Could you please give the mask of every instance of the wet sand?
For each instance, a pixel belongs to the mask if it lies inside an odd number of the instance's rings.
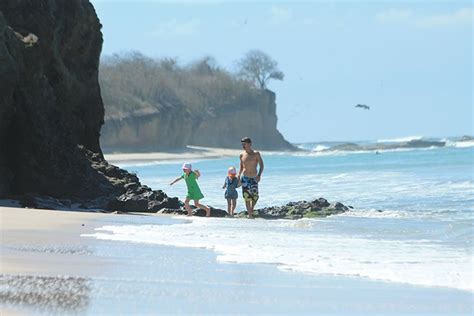
[[[281,314],[287,315],[304,314],[359,315],[472,315],[472,293],[449,289],[419,287],[347,277],[306,275],[301,273],[281,271],[274,265],[254,264],[223,264],[216,261],[217,254],[211,250],[173,247],[121,241],[101,240],[86,236],[94,233],[94,229],[107,225],[143,225],[144,229],[149,225],[183,224],[188,220],[184,217],[121,215],[38,210],[0,207],[1,237],[0,315],[63,314],[108,315],[181,314]],[[183,229],[183,239],[187,235]]]

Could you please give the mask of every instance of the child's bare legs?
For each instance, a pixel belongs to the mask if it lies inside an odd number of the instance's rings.
[[[206,206],[199,203],[199,200],[194,200],[194,205],[199,208],[204,209],[206,212],[206,217],[210,217],[210,208]]]
[[[232,205],[232,199],[229,199],[228,197],[227,202],[227,211],[229,215],[233,216]]]
[[[231,213],[230,211],[231,216],[234,216],[234,212],[236,208],[237,199],[231,199]]]
[[[189,198],[186,198],[185,203],[185,208],[188,213],[187,217],[188,216],[192,216],[193,214],[189,204],[190,200]]]
[[[228,207],[227,206],[227,211],[229,214],[229,215],[233,217],[234,216],[234,212],[236,207],[236,199],[227,199],[227,203]]]

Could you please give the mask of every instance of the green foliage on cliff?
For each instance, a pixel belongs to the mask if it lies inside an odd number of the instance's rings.
[[[144,115],[162,111],[169,107],[179,107],[186,111],[194,117],[211,118],[229,112],[238,108],[257,106],[262,100],[262,91],[256,88],[251,81],[241,79],[222,68],[218,66],[213,58],[206,57],[191,64],[183,66],[179,65],[175,59],[153,59],[146,57],[139,53],[130,53],[123,55],[116,55],[104,58],[101,63],[99,77],[106,114],[106,118],[115,118]]]

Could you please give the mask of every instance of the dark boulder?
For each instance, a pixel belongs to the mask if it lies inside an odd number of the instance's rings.
[[[184,206],[179,209],[169,208],[164,208],[162,209],[157,212],[158,214],[177,215],[187,215],[187,211],[186,210],[185,211]],[[211,212],[211,217],[227,217],[228,213],[224,210],[211,207],[210,206]],[[193,216],[205,217],[207,212],[203,209],[192,207],[193,211]]]
[[[309,202],[308,201],[290,202],[285,205],[277,207],[277,206],[268,207],[255,210],[253,216],[257,218],[272,219],[296,219],[318,217],[324,217],[344,213],[350,209],[343,204],[338,202],[331,204],[324,198],[320,198]],[[245,217],[248,215],[246,211],[237,214],[237,217]]]
[[[157,212],[157,214],[168,215],[187,215],[187,212],[183,209],[174,209],[164,208]]]

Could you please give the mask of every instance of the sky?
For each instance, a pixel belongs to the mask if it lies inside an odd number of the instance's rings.
[[[210,54],[220,65],[231,71],[236,71],[236,61],[242,58],[248,50],[259,49],[271,56],[285,75],[284,81],[272,81],[267,85],[277,96],[278,129],[290,142],[375,140],[414,136],[437,137],[473,135],[473,23],[474,9],[471,1],[341,1],[171,1],[91,0],[103,25],[104,44],[102,55],[138,51],[153,58],[176,57],[182,66]],[[358,103],[370,106],[370,110],[355,108]]]

